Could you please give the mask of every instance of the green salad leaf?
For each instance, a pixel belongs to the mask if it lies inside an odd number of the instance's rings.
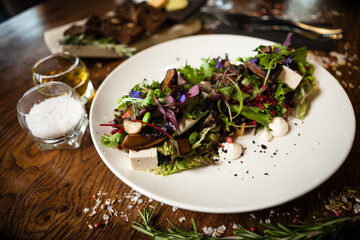
[[[178,158],[173,161],[169,163],[162,162],[156,169],[149,170],[156,174],[160,174],[164,176],[176,173],[182,171],[205,165],[215,164],[214,163],[214,162],[212,154],[208,153],[203,155],[198,156],[194,155],[190,157],[184,158],[185,159]]]
[[[124,139],[127,134],[124,130],[122,133],[119,133],[117,132],[113,135],[104,134],[101,139],[100,142],[105,146],[111,146],[116,147],[121,145]]]

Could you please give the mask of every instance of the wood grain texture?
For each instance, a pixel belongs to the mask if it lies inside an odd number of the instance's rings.
[[[141,220],[138,211],[157,203],[145,196],[139,196],[144,202],[132,205],[131,196],[136,196],[135,192],[115,176],[102,161],[94,147],[88,130],[84,138],[80,149],[44,152],[39,150],[36,145],[22,129],[18,123],[16,112],[16,103],[27,90],[32,87],[31,68],[35,61],[49,54],[42,35],[45,30],[95,14],[100,14],[113,8],[114,1],[76,0],[78,1],[50,1],[32,8],[8,20],[0,25],[0,156],[0,239],[151,239],[131,228],[132,222]],[[166,218],[186,229],[192,229],[191,220],[193,218],[199,230],[205,227],[218,227],[224,224],[227,228],[225,235],[232,235],[232,223],[238,223],[248,228],[253,227],[261,231],[260,220],[269,219],[273,222],[291,224],[296,216],[305,221],[313,221],[313,211],[324,211],[324,202],[332,191],[347,185],[360,192],[360,136],[359,132],[360,96],[360,85],[359,58],[348,60],[349,64],[329,69],[345,89],[353,105],[357,122],[355,141],[347,159],[340,169],[325,183],[303,196],[280,206],[259,211],[236,214],[209,214],[178,209],[159,203],[153,224],[160,229],[165,230],[169,227]],[[359,55],[360,43],[360,20],[358,16],[359,7],[346,2],[332,1],[323,1],[321,11],[329,13],[334,10],[339,14],[325,14],[325,18],[336,26],[344,29],[344,39],[335,43],[335,52]],[[103,200],[117,198],[114,207],[119,211],[118,216],[111,216],[108,225],[90,231],[87,224],[104,223],[102,211],[91,217],[83,209],[95,207],[95,201],[93,197],[100,190],[107,195],[100,195]],[[85,60],[94,84],[97,88],[104,79],[122,60],[105,60],[93,59]],[[314,52],[319,55],[329,56],[328,52]],[[185,216],[184,223],[178,220]],[[342,127],[340,122],[335,128]],[[294,210],[296,205],[301,211]],[[337,112],[329,107],[329,111]]]

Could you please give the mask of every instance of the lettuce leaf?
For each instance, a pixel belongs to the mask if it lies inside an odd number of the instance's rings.
[[[195,68],[193,68],[189,65],[188,65],[186,61],[185,67],[177,69],[180,74],[182,74],[187,81],[193,84],[199,83],[203,81],[211,78],[215,70],[217,63],[216,59],[212,59],[208,58],[209,59],[202,59],[203,61],[199,69]]]
[[[207,154],[200,156],[193,156],[182,159],[180,158],[175,159],[174,161],[170,163],[166,163],[164,162],[159,165],[156,169],[150,170],[156,174],[160,174],[164,176],[176,173],[185,170],[191,169],[196,167],[214,164],[214,162],[212,154],[208,153]]]
[[[124,130],[121,134],[119,133],[118,132],[113,135],[104,134],[102,137],[100,141],[102,145],[107,146],[112,146],[116,147],[122,144],[123,141],[126,135],[127,135],[125,131]]]
[[[259,123],[267,128],[269,127],[269,124],[271,120],[271,116],[257,112],[258,107],[243,107],[240,114],[247,118],[255,121]],[[230,104],[230,107],[231,111],[236,112],[238,111],[239,105]]]

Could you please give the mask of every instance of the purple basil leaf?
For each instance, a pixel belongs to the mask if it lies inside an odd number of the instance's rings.
[[[220,98],[220,97],[215,89],[213,89],[212,100],[216,100]]]
[[[169,94],[166,98],[166,100],[170,102],[171,103],[175,103],[175,99],[170,95]]]
[[[289,32],[285,40],[282,44],[284,46],[289,47],[291,44],[291,38],[294,33],[290,32]]]
[[[178,77],[178,85],[186,85],[188,83],[186,79],[184,79],[181,73]]]
[[[199,94],[200,90],[199,91],[199,87],[198,85],[194,85],[193,87],[189,89],[188,94],[189,94],[188,97],[190,98],[195,96]]]
[[[165,111],[163,107],[160,103],[155,95],[152,97],[154,97],[156,104],[162,114],[163,113],[165,116]]]
[[[166,117],[173,125],[176,129],[178,129],[178,125],[175,113],[170,109],[166,109]]]

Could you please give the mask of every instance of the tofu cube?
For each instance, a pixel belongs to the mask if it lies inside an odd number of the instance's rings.
[[[157,148],[155,147],[151,148],[138,151],[133,150],[129,150],[129,156],[131,167],[135,170],[140,170],[155,169],[158,165],[158,163]]]
[[[278,78],[279,81],[285,82],[288,86],[290,88],[294,90],[296,89],[302,78],[303,77],[291,69],[283,65],[282,68],[282,70]]]

